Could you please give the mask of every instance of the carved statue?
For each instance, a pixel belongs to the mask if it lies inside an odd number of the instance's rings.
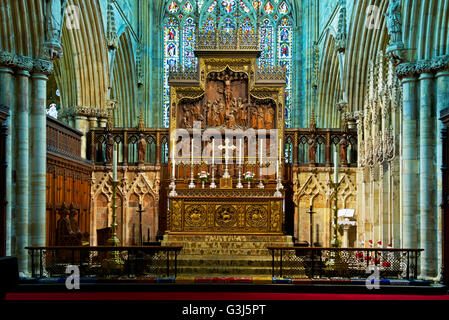
[[[60,208],[58,214],[59,212],[60,218],[57,224],[57,231],[58,241],[62,236],[73,235],[74,233],[71,228],[70,223],[70,221],[68,217],[70,213],[70,211],[67,207],[65,203],[63,203]]]
[[[46,35],[44,45],[45,50],[44,55],[47,59],[53,60],[62,57],[61,35],[62,29],[62,24],[65,10],[66,0],[46,0],[45,16],[46,22]]]
[[[191,128],[192,126],[192,118],[191,111],[188,109],[186,105],[184,105],[182,106],[183,114],[183,127],[186,128]]]
[[[201,112],[201,109],[199,103],[194,103],[196,104],[192,104],[192,109],[193,121],[199,121],[203,122],[204,120],[204,118]]]
[[[254,108],[250,108],[251,118],[251,128],[257,129],[257,119],[258,121],[257,114],[257,109],[253,107]]]
[[[113,150],[114,142],[112,135],[110,133],[107,135],[106,148],[105,157],[106,162],[112,161],[113,154]]]
[[[231,87],[231,80],[230,76],[226,74],[224,78],[225,87],[224,92],[226,104],[227,107],[230,107],[231,101],[232,92]]]
[[[89,234],[86,232],[81,232],[77,219],[77,210],[73,205],[71,203],[68,209],[69,213],[70,227],[73,235],[75,235],[81,242],[81,244],[86,244],[86,242],[88,243]]]
[[[274,109],[269,107],[268,112],[265,113],[265,129],[273,129],[274,115]]]
[[[214,127],[219,126],[220,116],[217,104],[213,104],[212,107],[212,121],[210,125],[210,126]]]
[[[207,125],[212,126],[212,127],[215,126],[213,123],[214,120],[213,113],[214,112],[212,103],[208,100],[205,105],[206,113],[206,119]]]
[[[402,42],[402,34],[401,25],[402,27],[401,18],[401,0],[390,0],[390,2],[386,13],[387,21],[387,26],[388,32],[390,36],[390,44],[398,43]]]
[[[309,147],[309,164],[310,164],[314,165],[316,162],[316,157],[317,143],[314,132],[313,134],[312,132],[308,141]]]
[[[225,120],[225,115],[226,109],[222,99],[220,98],[219,104],[218,105],[219,119],[218,126],[222,126],[224,124]]]
[[[227,128],[233,128],[236,124],[235,117],[233,113],[231,112],[227,117],[227,125],[226,123]]]
[[[344,133],[341,140],[340,141],[340,162],[342,166],[346,166],[347,164],[347,150],[349,143],[349,141],[348,141],[345,133]]]
[[[139,135],[138,146],[138,162],[140,163],[144,163],[145,161],[146,145],[146,141],[144,136],[142,133]]]
[[[238,114],[238,123],[241,127],[245,127],[249,124],[247,122],[248,120],[248,114],[246,106],[246,104],[240,104]]]
[[[263,129],[265,125],[265,118],[264,116],[266,111],[266,107],[265,106],[261,106],[258,108],[257,119],[258,117],[257,128],[259,129]]]

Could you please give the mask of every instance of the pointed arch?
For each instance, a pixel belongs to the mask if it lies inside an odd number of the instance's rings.
[[[137,101],[137,88],[136,73],[134,51],[132,43],[132,39],[128,29],[119,37],[119,43],[116,55],[113,73],[113,82],[111,85],[111,98],[119,102],[117,107],[114,111],[114,121],[116,126],[125,127],[135,127],[138,123],[139,107]]]

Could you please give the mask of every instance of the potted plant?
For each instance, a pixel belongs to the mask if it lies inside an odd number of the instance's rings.
[[[247,171],[243,176],[244,176],[244,178],[248,183],[248,189],[250,189],[250,183],[254,178],[255,174],[252,172],[251,171]]]
[[[205,184],[205,183],[208,179],[209,175],[209,173],[205,171],[202,171],[198,173],[198,177],[199,179],[202,183],[202,187],[204,190]]]

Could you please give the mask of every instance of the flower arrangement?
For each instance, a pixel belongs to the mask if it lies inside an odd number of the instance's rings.
[[[198,176],[199,180],[204,182],[208,180],[209,174],[209,173],[205,171],[202,171],[198,173]]]
[[[248,171],[243,175],[245,180],[247,181],[251,181],[253,180],[255,175],[254,174],[253,172]]]
[[[377,243],[379,248],[383,247],[382,246],[382,241],[378,241]]]
[[[357,252],[356,254],[356,258],[359,259],[362,263],[363,261],[364,256],[363,252]]]

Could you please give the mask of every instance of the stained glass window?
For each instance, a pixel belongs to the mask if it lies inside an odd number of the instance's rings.
[[[169,69],[177,65],[178,63],[179,54],[178,50],[179,44],[179,28],[178,21],[174,17],[170,17],[166,22],[164,29],[164,91],[164,108],[163,121],[164,127],[169,127],[169,110],[170,92],[168,84],[168,79]]]
[[[222,5],[225,12],[230,13],[231,13],[234,8],[235,8],[236,4],[235,0],[222,0]]]
[[[292,74],[293,24],[291,0],[166,0],[166,15],[164,19],[164,106],[163,123],[164,127],[169,127],[169,96],[168,75],[170,67],[180,65],[190,68],[197,65],[197,59],[194,54],[196,39],[197,24],[200,20],[198,27],[207,32],[215,33],[217,21],[216,14],[220,14],[219,20],[220,28],[230,35],[236,30],[238,20],[241,32],[246,35],[255,32],[254,28],[258,23],[260,48],[262,52],[258,62],[260,66],[285,66],[287,72],[286,83],[285,123],[286,127],[291,127],[291,108]]]
[[[274,8],[270,1],[268,1],[265,6],[264,9],[267,14],[269,14],[273,13],[274,9]]]
[[[183,35],[183,62],[186,67],[190,68],[197,64],[197,60],[194,54],[195,44],[196,40],[195,33],[196,25],[194,22],[193,18],[188,18],[184,24]]]
[[[291,127],[291,94],[292,84],[291,86],[292,78],[291,56],[292,46],[292,39],[293,31],[292,26],[288,18],[283,18],[280,22],[278,29],[278,61],[279,65],[284,66],[287,72],[286,81],[286,99],[285,118],[284,118],[286,127]]]
[[[273,51],[274,45],[274,36],[273,27],[269,20],[265,19],[262,23],[260,29],[260,47],[262,51],[261,55],[259,59],[259,65],[264,66],[273,66],[274,64],[273,54],[274,50]]]
[[[193,10],[193,7],[189,1],[188,1],[184,4],[183,9],[183,11],[188,14],[189,12],[190,14]]]

